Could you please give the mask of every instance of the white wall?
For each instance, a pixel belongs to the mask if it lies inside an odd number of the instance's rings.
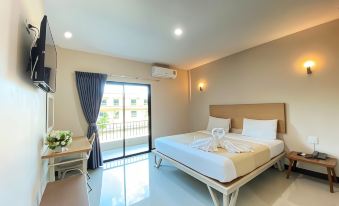
[[[0,38],[0,92],[1,96],[0,101],[0,134],[1,144],[0,154],[1,158],[0,165],[0,205],[22,206],[25,205],[38,205],[38,201],[45,180],[46,166],[40,159],[40,152],[45,129],[45,94],[40,90],[33,86],[25,74],[25,72],[30,42],[30,38],[26,32],[24,23],[26,18],[31,24],[39,26],[43,15],[43,5],[42,0],[2,0],[0,8],[0,23],[1,27]]]
[[[320,137],[320,144],[316,149],[335,157],[339,158],[339,152],[338,148],[339,142],[339,66],[339,20],[336,20],[262,45],[196,68],[191,71],[192,81],[192,100],[190,104],[190,126],[192,130],[202,129],[206,127],[209,112],[207,107],[211,104],[271,103],[287,103],[287,133],[284,138],[288,150],[312,152],[313,146],[307,143],[307,136],[314,135]],[[313,59],[316,63],[312,75],[307,77],[303,62],[308,59]],[[206,82],[207,86],[206,91],[202,93],[198,91],[198,82]],[[326,172],[318,168],[310,168],[305,164],[300,166],[322,172]],[[337,175],[339,172],[339,167],[336,167]]]
[[[136,76],[146,78],[151,78],[151,65],[135,61],[95,54],[88,53],[66,49],[58,48],[58,62],[57,85],[57,92],[55,96],[55,127],[58,129],[68,129],[72,130],[75,136],[87,134],[87,125],[80,104],[75,82],[75,71],[82,71],[102,73],[118,75]],[[166,135],[171,135],[188,131],[188,94],[187,71],[178,70],[178,76],[175,80],[163,79],[160,82],[124,79],[114,79],[110,78],[109,80],[122,81],[151,84],[152,102],[152,132],[153,138]]]

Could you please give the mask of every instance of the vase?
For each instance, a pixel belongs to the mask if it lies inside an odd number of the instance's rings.
[[[65,147],[59,147],[61,146],[57,147],[54,149],[54,152],[62,152],[67,151],[67,148]]]

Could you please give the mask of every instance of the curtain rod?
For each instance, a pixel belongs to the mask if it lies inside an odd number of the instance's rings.
[[[148,78],[133,76],[123,75],[119,75],[107,74],[109,77],[118,78],[134,79],[141,80],[152,81],[159,82],[160,80],[161,79],[152,78]]]

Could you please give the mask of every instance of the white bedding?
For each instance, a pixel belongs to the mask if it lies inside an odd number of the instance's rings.
[[[179,162],[204,175],[217,180],[221,182],[229,182],[237,178],[236,170],[231,159],[219,154],[211,152],[207,152],[191,147],[190,144],[196,139],[205,138],[210,136],[210,133],[207,131],[200,131],[198,132],[188,133],[184,134],[165,137],[159,138],[155,140],[155,146],[158,151],[167,156]],[[280,154],[284,149],[284,145],[283,141],[279,140],[259,140],[254,138],[242,136],[241,134],[229,133],[225,137],[236,139],[246,140],[247,141],[265,145],[269,148],[271,158],[272,158]]]

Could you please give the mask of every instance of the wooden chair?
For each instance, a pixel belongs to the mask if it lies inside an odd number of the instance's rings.
[[[61,177],[60,179],[64,179],[65,175],[69,172],[74,171],[78,171],[83,174],[84,173],[82,170],[82,163],[83,159],[79,159],[80,158],[78,157],[74,157],[70,158],[64,159],[58,163],[66,162],[65,163],[66,164],[63,164],[56,166],[55,170],[59,173]],[[94,132],[89,139],[89,142],[91,146],[91,148],[93,148],[93,146],[96,136]],[[87,162],[88,160],[92,149],[87,153],[86,158]],[[90,190],[89,191],[89,192],[93,190],[92,189],[88,183],[87,184]],[[88,173],[86,174],[88,178],[89,180],[90,178],[90,177]],[[78,159],[80,161],[74,161],[74,160]],[[67,163],[67,162],[67,161],[71,161],[73,162]]]
[[[86,185],[86,177],[82,175],[76,175],[62,180],[48,183],[42,197],[41,201],[40,206],[63,206],[67,205],[72,206],[90,206],[89,202]]]

